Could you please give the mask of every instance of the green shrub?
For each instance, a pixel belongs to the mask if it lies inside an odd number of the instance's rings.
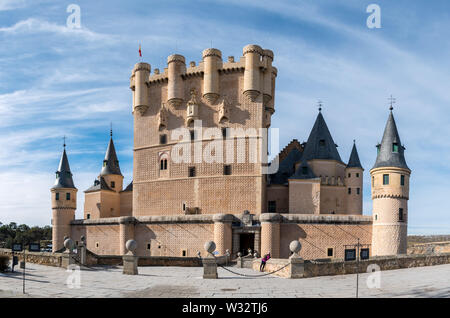
[[[7,270],[9,266],[8,267],[9,263],[9,257],[7,256],[0,256],[0,272],[3,272]]]

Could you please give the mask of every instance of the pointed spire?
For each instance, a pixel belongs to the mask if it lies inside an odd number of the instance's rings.
[[[347,168],[359,168],[363,169],[362,165],[361,165],[359,157],[356,146],[355,139],[353,142],[353,147],[350,156],[347,166]]]
[[[298,167],[296,171],[289,179],[311,179],[316,178],[316,177],[312,170],[307,162],[307,160],[303,160],[299,167]]]
[[[341,162],[342,161],[336,147],[337,147],[329,131],[326,123],[320,109],[319,112],[306,144],[305,150],[304,150],[302,158],[307,160],[318,159],[328,159],[335,160]]]
[[[103,165],[100,176],[103,176],[112,174],[117,175],[122,175],[120,169],[119,162],[116,153],[113,141],[112,134],[112,129],[111,127],[110,134],[110,140],[108,145],[103,163]]]
[[[375,164],[372,169],[380,167],[395,167],[409,169],[406,163],[404,155],[404,151],[405,149],[401,142],[400,138],[392,111],[392,104],[390,108],[390,113],[386,124],[383,136],[381,143],[377,145],[378,151],[377,158]]]
[[[64,138],[63,153],[61,158],[60,161],[58,169],[56,172],[56,180],[54,185],[51,189],[66,188],[75,188],[72,177],[72,172],[71,174],[69,163],[66,152],[65,146],[65,136]]]

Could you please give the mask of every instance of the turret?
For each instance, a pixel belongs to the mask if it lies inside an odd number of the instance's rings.
[[[132,75],[130,81],[130,87],[133,92],[133,112],[138,111],[142,115],[146,112],[149,107],[149,89],[148,84],[149,76],[151,69],[150,64],[140,62],[136,64],[132,72]]]
[[[185,58],[181,55],[175,54],[169,56],[167,60],[168,66],[168,75],[167,96],[169,105],[176,107],[180,106],[183,101],[184,95],[184,83],[181,75],[186,73],[186,69]]]
[[[71,233],[70,222],[74,219],[75,215],[77,194],[77,190],[74,185],[66,152],[64,143],[64,148],[58,169],[56,172],[56,180],[54,185],[51,189],[52,213],[52,250],[55,252],[63,248],[64,237],[70,237]]]
[[[101,172],[100,174],[100,178],[103,177],[109,188],[117,193],[122,190],[123,186],[123,176],[121,173],[118,159],[116,153],[113,141],[112,135],[112,131],[111,129],[109,143],[106,151]]]
[[[217,49],[213,48],[208,48],[210,49],[205,49],[202,53],[204,69],[203,82],[203,96],[206,100],[212,104],[214,104],[220,95],[219,94],[219,74],[218,70],[222,67],[222,58],[221,51]]]
[[[407,204],[409,197],[409,180],[411,171],[407,165],[405,160],[404,153],[405,148],[401,143],[392,111],[392,106],[384,132],[381,144],[377,145],[377,158],[374,166],[370,171],[371,177],[373,208],[372,254],[373,256],[388,255],[405,254],[407,247],[407,234],[408,208]]]
[[[350,157],[347,166],[345,170],[346,176],[346,182],[347,192],[346,196],[347,200],[347,214],[354,215],[362,215],[363,207],[363,172],[364,170],[360,162],[359,156],[357,150],[355,142],[354,142]]]
[[[263,50],[260,46],[256,45],[248,45],[243,48],[243,54],[245,58],[244,84],[244,89],[243,93],[250,101],[254,102],[261,92],[261,73],[260,69],[261,63],[261,57],[263,54]]]
[[[264,50],[263,51],[263,63],[264,67],[263,80],[263,96],[264,106],[268,107],[267,106],[272,99],[272,85],[273,77],[272,64],[274,56],[273,52],[270,50],[266,49]],[[274,109],[270,108],[273,114]]]

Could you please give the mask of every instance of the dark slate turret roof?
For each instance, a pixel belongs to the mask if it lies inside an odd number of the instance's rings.
[[[307,160],[303,160],[302,162],[297,169],[295,173],[288,179],[311,179],[316,178],[316,177],[312,170],[307,162]]]
[[[307,160],[318,159],[329,159],[338,161],[342,162],[341,158],[337,150],[337,146],[333,140],[322,114],[320,110],[306,144],[303,154],[302,158]]]
[[[119,162],[116,153],[113,141],[112,136],[111,136],[106,152],[105,157],[103,162],[103,166],[100,175],[103,176],[112,174],[115,175],[122,175],[120,169]]]
[[[107,183],[101,175],[99,178],[100,179],[96,179],[91,187],[84,191],[85,192],[92,192],[100,190],[107,190],[114,191],[109,187]]]
[[[54,185],[51,189],[66,188],[72,188],[76,189],[74,185],[72,177],[72,172],[71,174],[69,163],[66,152],[65,147],[64,148],[63,153],[60,161],[58,169],[56,173],[56,180]]]
[[[269,184],[285,184],[288,182],[288,178],[295,173],[295,163],[301,160],[302,154],[297,148],[293,148],[285,157],[279,164],[279,168],[276,173],[269,176]]]
[[[405,147],[401,143],[400,136],[399,136],[394,117],[392,111],[392,106],[391,111],[388,118],[385,128],[381,144],[377,145],[378,151],[377,158],[375,164],[372,169],[382,167],[395,167],[409,169],[407,165],[405,160],[404,153]],[[398,152],[393,152],[393,144],[398,144]]]
[[[131,183],[121,192],[132,191],[133,189],[133,183],[131,180]]]
[[[350,157],[347,166],[349,168],[359,168],[363,169],[362,165],[361,165],[355,142],[354,142]]]

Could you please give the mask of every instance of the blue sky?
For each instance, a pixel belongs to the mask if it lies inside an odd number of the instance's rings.
[[[40,225],[50,224],[50,191],[62,149],[62,136],[67,135],[67,149],[75,184],[79,188],[77,218],[82,215],[84,190],[88,188],[100,171],[109,136],[109,124],[113,123],[115,143],[126,184],[130,182],[132,174],[133,120],[131,113],[131,92],[128,87],[132,67],[138,60],[138,44],[142,42],[143,60],[163,70],[168,55],[175,53],[184,55],[187,61],[200,61],[202,49],[212,46],[221,50],[224,57],[232,55],[239,59],[244,45],[254,43],[273,50],[275,54],[274,64],[278,69],[276,88],[276,112],[272,119],[272,127],[279,127],[282,147],[294,138],[305,141],[317,115],[317,99],[324,101],[323,113],[343,160],[347,161],[355,138],[360,157],[365,170],[364,195],[364,214],[372,214],[369,171],[375,161],[377,144],[381,139],[388,114],[388,97],[392,94],[397,98],[394,113],[402,140],[406,147],[406,160],[412,171],[409,207],[409,234],[450,234],[450,214],[447,198],[450,187],[450,107],[450,59],[450,4],[447,0],[421,1],[304,0],[300,1],[176,1],[0,0],[0,222],[15,222]],[[67,6],[73,3],[81,7],[81,29],[66,28]],[[381,29],[368,29],[366,8],[373,2],[381,7]]]

